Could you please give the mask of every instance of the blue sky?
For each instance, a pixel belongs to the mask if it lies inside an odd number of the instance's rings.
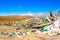
[[[30,14],[45,13],[50,13],[48,12],[52,10],[53,11],[54,11],[58,10],[60,7],[60,0],[0,0],[0,15],[5,15],[18,14],[27,14],[25,13]]]

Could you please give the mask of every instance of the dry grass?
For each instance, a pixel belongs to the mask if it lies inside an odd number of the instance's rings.
[[[0,37],[0,40],[60,40],[60,36],[50,36],[52,37],[48,36],[46,35],[48,34],[35,34],[31,35],[24,35],[23,34],[22,39],[16,36],[14,37],[6,36]],[[19,19],[22,21],[23,20],[26,20],[23,18],[24,19],[20,18],[22,19],[18,18],[17,20],[17,18],[13,18],[7,17],[9,18],[3,18],[3,20],[1,16],[0,19],[0,25],[2,23],[15,22]],[[5,27],[0,28],[0,32],[3,32],[8,33],[13,31],[13,32],[17,31],[21,31],[20,30],[16,30],[17,28],[18,27],[13,27],[9,26],[8,28],[7,26]],[[26,30],[25,28],[20,29],[23,31],[27,31]],[[27,30],[29,30],[33,29],[32,28],[28,29]],[[20,23],[24,24],[22,22]]]
[[[21,37],[23,38],[16,37],[18,36],[14,37],[0,37],[0,40],[60,40],[60,36],[49,36],[45,34],[34,34],[32,35],[25,35]]]
[[[56,40],[60,40],[60,36],[47,36],[47,34],[35,34],[31,35],[23,35],[22,38],[16,37],[18,36],[13,37],[7,36],[0,37],[0,40],[53,40],[51,39]],[[0,28],[0,31],[6,32],[17,31],[16,28],[18,27],[6,27],[4,28]],[[23,28],[22,30],[25,31],[23,30],[27,30]],[[30,28],[29,30],[31,30]],[[19,31],[19,30],[18,29],[18,31]]]

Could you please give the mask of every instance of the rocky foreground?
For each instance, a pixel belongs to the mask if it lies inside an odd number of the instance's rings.
[[[16,37],[18,36],[12,37],[0,37],[0,40],[60,40],[60,36],[49,36],[46,34],[34,34],[32,35],[25,35],[21,37],[23,38]]]
[[[60,36],[57,35],[57,36],[50,36],[46,34],[30,34],[30,35],[22,35],[22,38],[20,38],[16,36],[13,37],[13,36],[4,36],[2,37],[0,36],[0,40],[60,40]],[[4,32],[4,31],[9,33],[10,31],[16,31],[16,28],[15,27],[8,27],[7,28],[5,27],[5,28],[1,28],[0,31]],[[12,28],[13,30],[11,30]],[[14,28],[14,29],[13,28]],[[4,30],[3,30],[4,29]],[[6,30],[6,31],[5,30]]]

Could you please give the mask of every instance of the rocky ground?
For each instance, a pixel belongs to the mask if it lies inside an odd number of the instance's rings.
[[[0,40],[60,40],[60,36],[49,36],[46,34],[34,34],[30,35],[23,35],[22,38],[16,37],[18,36],[13,37],[7,36],[1,37],[0,35]],[[16,31],[16,27],[6,27],[4,28],[0,28],[0,31],[4,32],[8,32],[8,33],[12,31]],[[25,30],[25,29],[24,28],[24,30]],[[30,30],[31,30],[31,29],[30,28]]]
[[[60,36],[49,36],[46,34],[34,34],[32,35],[25,35],[21,37],[23,38],[16,37],[18,36],[14,37],[0,37],[0,40],[60,40]]]

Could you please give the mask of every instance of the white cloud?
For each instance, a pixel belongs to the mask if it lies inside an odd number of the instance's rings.
[[[43,15],[43,13],[36,13],[39,15]]]
[[[34,15],[30,10],[29,12],[23,13],[15,12],[17,13],[12,13],[9,15],[22,15],[22,16],[26,15],[30,15],[30,16]]]
[[[23,16],[27,15],[31,16],[36,15],[43,15],[45,13],[33,13],[29,11],[30,12],[24,13],[12,13],[9,15],[19,15]]]
[[[35,14],[19,14],[23,16],[26,15],[30,15],[31,16]]]
[[[19,14],[23,16],[26,15],[31,15],[29,16],[36,15],[30,11],[28,11],[30,12]]]
[[[7,14],[1,13],[5,15],[5,16],[14,15],[19,15],[23,16],[27,15],[31,16],[36,15],[41,15],[46,14],[41,12],[37,13],[34,13],[30,11],[26,12],[24,12],[22,13],[18,12],[8,13]]]

